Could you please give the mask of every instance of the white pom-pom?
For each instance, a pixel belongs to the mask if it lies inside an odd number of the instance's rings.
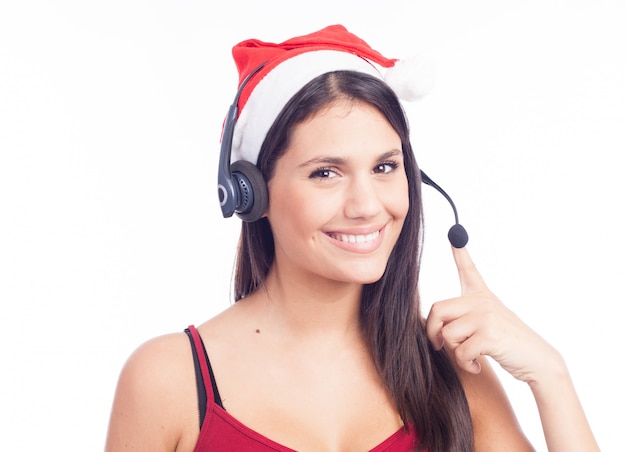
[[[421,56],[414,56],[407,59],[397,61],[394,66],[388,69],[384,76],[385,80],[388,84],[396,93],[400,99],[407,101],[414,101],[423,98],[433,87],[435,80],[435,64],[433,61]]]

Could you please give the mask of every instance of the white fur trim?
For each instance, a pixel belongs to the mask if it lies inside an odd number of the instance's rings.
[[[256,164],[260,149],[269,129],[284,106],[304,85],[316,77],[324,73],[339,70],[353,70],[370,74],[382,79],[381,74],[375,66],[363,58],[346,52],[329,50],[320,50],[302,53],[286,60],[270,71],[265,76],[255,87],[242,110],[235,126],[232,147],[231,162],[239,160],[246,160]]]
[[[421,99],[431,90],[435,80],[435,65],[433,61],[421,56],[413,56],[413,57],[395,62],[394,66],[386,71],[384,78],[389,85],[396,93],[400,99],[407,101],[413,101]]]

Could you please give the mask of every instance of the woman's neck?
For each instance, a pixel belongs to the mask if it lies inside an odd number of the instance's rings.
[[[298,279],[291,277],[285,278],[273,268],[267,276],[264,287],[257,293],[259,304],[263,306],[264,322],[270,323],[287,337],[312,338],[326,338],[332,341],[342,338],[361,338],[359,323],[362,284],[346,283],[327,280],[313,280],[309,278]]]

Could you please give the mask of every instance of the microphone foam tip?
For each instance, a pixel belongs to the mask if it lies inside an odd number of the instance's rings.
[[[448,233],[448,238],[452,246],[456,248],[461,248],[465,247],[468,242],[469,238],[467,232],[463,226],[457,223],[451,227]]]

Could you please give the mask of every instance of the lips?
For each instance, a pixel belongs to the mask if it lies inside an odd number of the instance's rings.
[[[369,254],[375,252],[382,245],[383,241],[385,227],[377,229],[369,228],[368,230],[361,233],[355,233],[358,231],[342,232],[327,232],[326,234],[331,240],[334,245],[338,248],[351,253],[364,254]]]
[[[380,236],[380,231],[378,230],[371,233],[365,234],[352,234],[336,233],[328,234],[334,239],[346,243],[358,244],[372,242],[376,240]]]

